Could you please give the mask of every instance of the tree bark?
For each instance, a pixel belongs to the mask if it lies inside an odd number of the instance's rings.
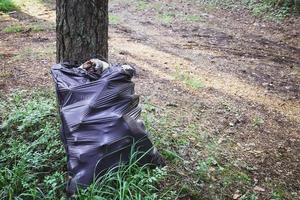
[[[57,20],[56,18],[57,48],[57,62],[69,62],[70,64],[77,65],[82,63],[91,58],[101,58],[107,60],[108,52],[108,0],[56,0],[56,6]]]

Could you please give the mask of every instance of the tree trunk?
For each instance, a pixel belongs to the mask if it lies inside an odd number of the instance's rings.
[[[82,63],[91,58],[98,58],[107,59],[108,49],[108,0],[56,0],[56,5],[57,21],[56,25],[57,41],[57,62],[70,62],[70,64],[77,65]]]

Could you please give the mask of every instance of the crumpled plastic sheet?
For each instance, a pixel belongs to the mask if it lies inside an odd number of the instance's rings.
[[[164,163],[162,158],[153,146],[149,138],[142,121],[139,118],[141,111],[139,104],[139,96],[135,95],[134,88],[134,84],[131,80],[135,73],[135,69],[125,69],[120,65],[114,65],[103,71],[102,75],[89,74],[83,70],[67,64],[57,64],[52,67],[51,72],[55,84],[61,121],[61,136],[67,155],[67,165],[69,176],[67,191],[68,196],[72,196],[76,191],[78,187],[86,187],[94,181],[95,177],[99,177],[105,173],[108,169],[129,161],[133,145],[137,151],[144,155],[139,160],[140,165],[149,164],[153,166],[163,166]]]

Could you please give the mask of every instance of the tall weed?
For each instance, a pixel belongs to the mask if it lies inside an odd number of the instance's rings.
[[[65,153],[60,139],[59,126],[59,120],[56,108],[56,100],[53,92],[38,92],[18,91],[7,97],[0,97],[0,120],[1,124],[0,129],[1,133],[0,150],[0,199],[65,199],[65,189],[67,177],[66,162]],[[145,166],[137,166],[137,159],[133,156],[129,164],[111,170],[86,189],[79,189],[75,197],[77,199],[116,199],[120,200],[131,199],[142,199],[151,200],[158,199],[158,183],[166,174],[166,169],[158,169],[152,170]]]

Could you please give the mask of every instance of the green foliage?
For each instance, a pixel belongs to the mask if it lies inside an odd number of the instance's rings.
[[[281,20],[286,17],[292,14],[300,14],[300,2],[297,0],[244,0],[240,1],[230,0],[222,0],[224,1],[218,0],[201,0],[202,3],[215,7],[225,8],[230,9],[235,9],[243,7],[248,8],[254,15],[273,20]]]
[[[254,194],[249,194],[248,197],[247,195],[245,199],[252,200],[258,200],[258,197]]]
[[[295,0],[265,0],[261,1],[249,0],[243,0],[244,4],[251,10],[254,15],[258,16],[262,16],[271,19],[280,20],[286,17],[291,14],[296,13],[300,14],[299,6]]]
[[[0,158],[1,162],[0,177],[0,199],[10,198],[9,199],[15,198],[22,199],[26,198],[53,199],[57,196],[62,196],[65,172],[65,165],[64,152],[59,137],[59,125],[55,107],[55,99],[53,94],[48,92],[42,92],[30,94],[29,95],[24,92],[16,92],[5,101],[1,101],[1,117],[3,121],[1,128],[1,135],[2,139],[0,143]]]
[[[276,200],[281,200],[282,198],[280,193],[278,192],[272,192],[272,197]]]
[[[197,174],[202,181],[209,181],[209,180],[211,177],[210,169],[212,166],[216,166],[220,171],[223,170],[223,169],[213,157],[210,157],[203,161],[201,161],[199,162],[197,168]]]
[[[271,195],[272,199],[277,200],[294,199],[295,199],[288,190],[285,184],[283,183],[278,182],[274,181],[270,186],[272,189]]]
[[[164,149],[166,150],[162,150],[161,154],[162,154],[164,158],[172,162],[176,163],[176,162],[181,160],[181,161],[185,160],[179,156],[176,152],[168,150]]]
[[[0,11],[5,12],[7,12],[12,11],[17,9],[16,5],[10,0],[0,0]]]
[[[59,119],[57,113],[55,96],[53,92],[37,92],[31,93],[27,91],[18,91],[7,97],[0,97],[0,108],[1,133],[0,150],[0,199],[65,199],[64,194],[67,176],[66,169],[66,161],[63,146],[60,140],[59,125]],[[76,199],[114,199],[118,200],[137,199],[142,199],[151,200],[158,199],[158,190],[157,185],[166,175],[166,169],[158,169],[152,170],[146,166],[141,167],[137,165],[138,160],[134,152],[129,165],[123,165],[119,168],[110,170],[107,174],[98,180],[87,189],[78,191],[76,195]]]
[[[161,180],[166,176],[166,172],[165,168],[158,168],[151,170],[146,166],[140,167],[137,165],[136,160],[128,165],[123,165],[118,168],[118,170],[112,169],[88,188],[87,189],[78,191],[78,193],[75,198],[80,200],[89,199],[98,199],[104,200],[108,199],[123,200],[127,200],[131,199],[136,200],[152,200],[159,199],[157,192],[159,191],[156,187]]]
[[[237,2],[238,1],[232,0],[222,0],[224,1],[220,0],[200,0],[201,3],[211,6],[215,7],[226,8],[232,8],[236,6]]]

